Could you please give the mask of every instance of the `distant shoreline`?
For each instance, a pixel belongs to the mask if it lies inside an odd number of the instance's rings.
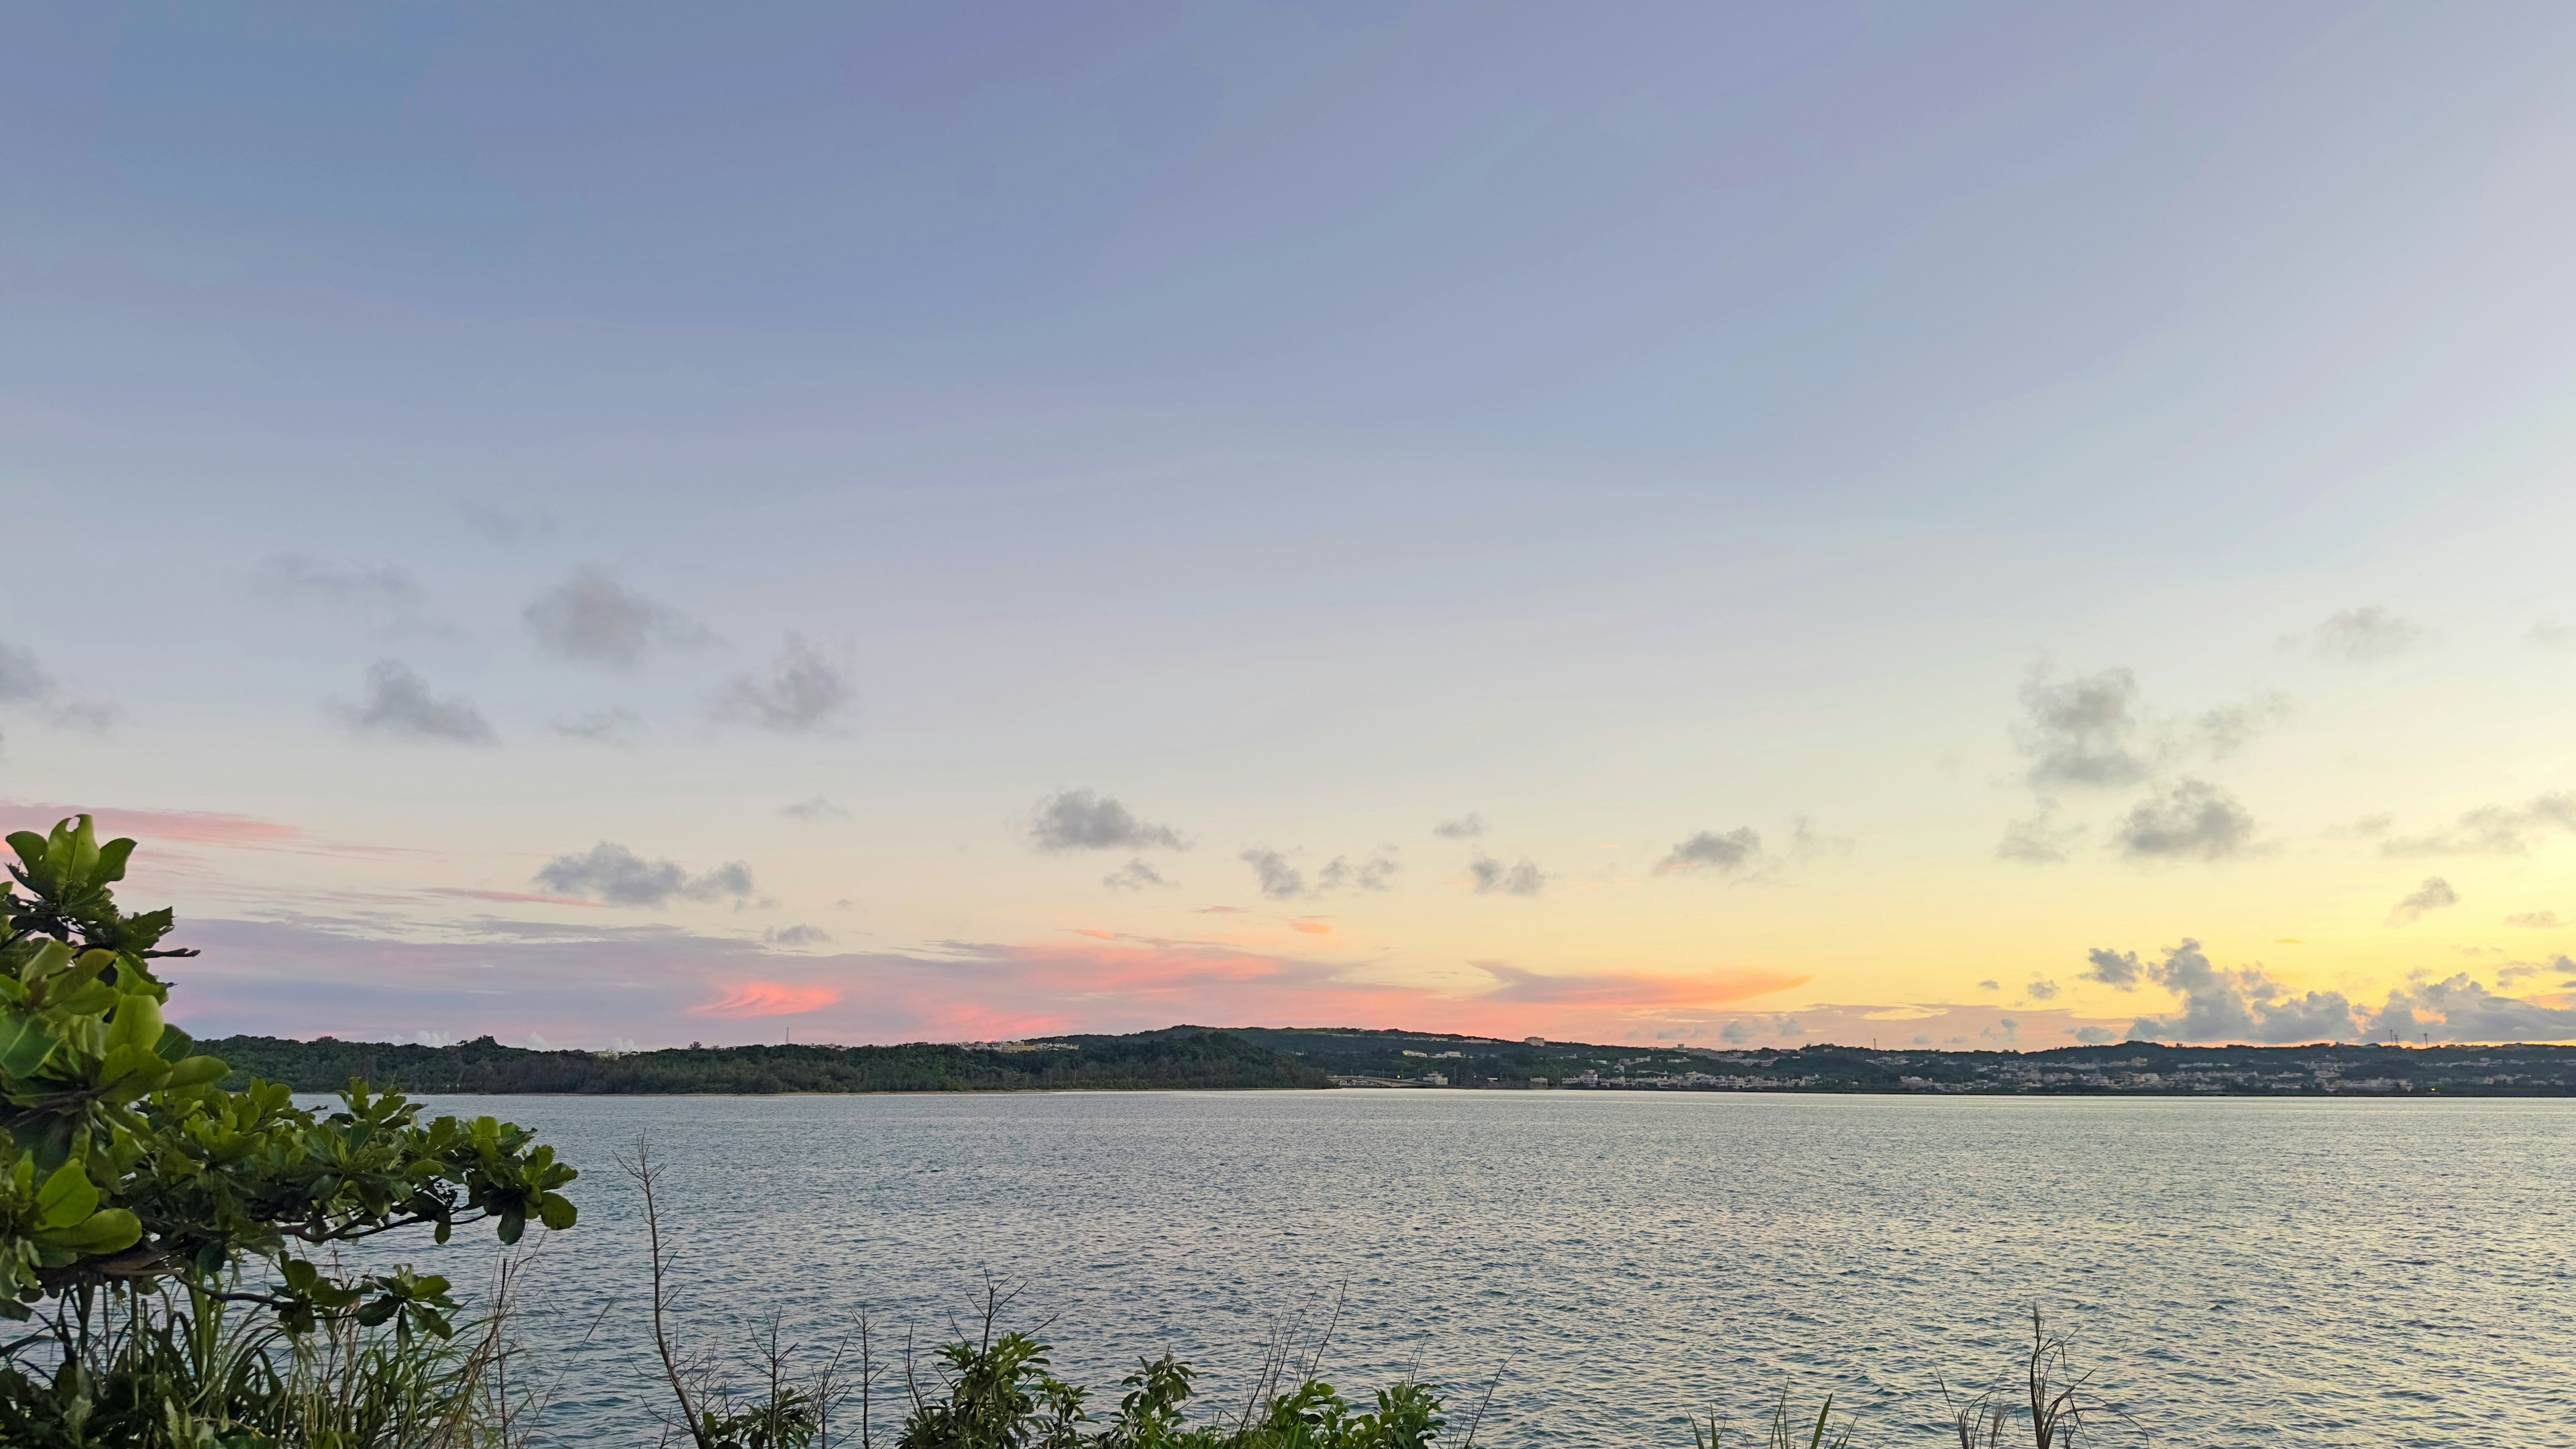
[[[1183,1026],[1117,1036],[1069,1035],[1019,1041],[848,1047],[824,1044],[704,1046],[610,1053],[510,1047],[489,1038],[437,1046],[235,1036],[198,1044],[233,1067],[237,1084],[256,1076],[306,1092],[336,1091],[354,1079],[418,1094],[736,1096],[1172,1090],[1567,1091],[1725,1094],[2279,1098],[2576,1097],[2576,1045],[2416,1046],[2337,1044],[2196,1047],[2130,1042],[2021,1051],[1916,1048],[1627,1046],[1368,1029]]]

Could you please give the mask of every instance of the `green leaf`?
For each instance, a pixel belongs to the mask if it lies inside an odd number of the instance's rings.
[[[78,1161],[67,1160],[48,1177],[37,1195],[36,1226],[41,1229],[64,1229],[82,1222],[96,1210],[98,1193]]]
[[[130,838],[117,838],[100,847],[97,865],[92,878],[94,883],[104,885],[122,880],[128,858],[136,846],[136,841]]]
[[[32,876],[40,869],[44,862],[48,843],[45,837],[30,830],[9,833],[5,840],[20,858]]]
[[[208,1055],[197,1055],[184,1058],[172,1066],[170,1078],[163,1085],[164,1090],[179,1090],[215,1082],[225,1076],[229,1069],[224,1060]]]
[[[175,1064],[190,1055],[188,1048],[193,1045],[193,1037],[174,1025],[166,1025],[161,1037],[154,1047],[155,1054]]]
[[[140,993],[127,993],[120,996],[106,1034],[106,1047],[110,1052],[120,1047],[132,1047],[139,1053],[150,1054],[162,1035],[164,1028],[158,1002]]]
[[[538,1214],[541,1222],[549,1230],[559,1231],[571,1228],[577,1219],[577,1210],[574,1204],[561,1196],[549,1193],[539,1199]]]
[[[11,1011],[0,1011],[0,1074],[23,1078],[33,1075],[58,1042],[58,1037],[40,1020],[32,1015]]]
[[[111,1208],[95,1212],[71,1227],[40,1230],[32,1235],[39,1245],[87,1255],[113,1253],[132,1246],[141,1239],[142,1229],[139,1219],[128,1210]]]

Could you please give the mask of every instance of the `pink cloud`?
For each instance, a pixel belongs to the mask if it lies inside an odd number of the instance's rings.
[[[831,986],[763,981],[748,981],[722,987],[716,999],[688,1009],[692,1015],[730,1019],[809,1013],[840,1000],[840,992]]]
[[[77,807],[47,803],[0,802],[0,821],[10,830],[49,831],[55,823],[86,812],[103,838],[131,836],[148,845],[155,842],[263,846],[277,846],[296,839],[303,833],[296,827],[240,815],[212,812]]]
[[[573,897],[452,887],[425,887],[422,893],[503,903],[542,904],[604,909],[602,902]]]

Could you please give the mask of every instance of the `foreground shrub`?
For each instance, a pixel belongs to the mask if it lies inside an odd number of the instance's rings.
[[[161,1019],[169,991],[151,963],[195,955],[159,945],[173,927],[172,912],[121,913],[109,888],[122,879],[134,840],[99,841],[83,816],[7,839],[17,858],[0,900],[0,1319],[40,1325],[0,1346],[0,1442],[25,1446],[427,1444],[417,1427],[459,1396],[473,1350],[450,1347],[456,1304],[445,1279],[404,1268],[351,1276],[318,1252],[399,1229],[424,1228],[443,1243],[457,1226],[490,1221],[503,1244],[517,1243],[529,1221],[570,1228],[576,1209],[559,1191],[577,1176],[521,1128],[491,1119],[421,1121],[417,1105],[354,1083],[329,1115],[294,1107],[287,1087],[255,1080],[239,1092],[218,1086],[228,1069]],[[307,1410],[325,1380],[342,1401],[327,1433]],[[269,1314],[263,1322],[226,1319],[230,1304]]]

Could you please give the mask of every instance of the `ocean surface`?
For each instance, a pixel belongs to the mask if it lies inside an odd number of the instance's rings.
[[[527,1373],[554,1385],[545,1423],[566,1443],[653,1443],[639,1196],[615,1163],[644,1139],[660,1164],[679,1312],[697,1337],[729,1347],[748,1318],[779,1309],[802,1342],[826,1341],[865,1308],[898,1393],[906,1334],[924,1356],[991,1282],[1015,1294],[1005,1320],[1054,1341],[1056,1366],[1108,1408],[1138,1356],[1174,1351],[1201,1369],[1202,1404],[1238,1403],[1274,1331],[1315,1338],[1334,1317],[1322,1371],[1353,1396],[1408,1372],[1451,1386],[1462,1413],[1493,1385],[1480,1444],[1687,1447],[1686,1415],[1713,1409],[1745,1428],[1782,1389],[1810,1407],[1829,1391],[1860,1417],[1854,1446],[1942,1442],[1941,1374],[1959,1392],[2015,1374],[2036,1302],[2096,1388],[2164,1446],[2576,1446],[2576,1102],[2007,1099],[1703,1094],[1342,1091],[1315,1093],[432,1099],[435,1112],[500,1115],[535,1128],[579,1168],[580,1226],[542,1244],[528,1272]],[[490,1239],[402,1254],[479,1290]],[[2081,1443],[2149,1442],[2105,1430]]]

